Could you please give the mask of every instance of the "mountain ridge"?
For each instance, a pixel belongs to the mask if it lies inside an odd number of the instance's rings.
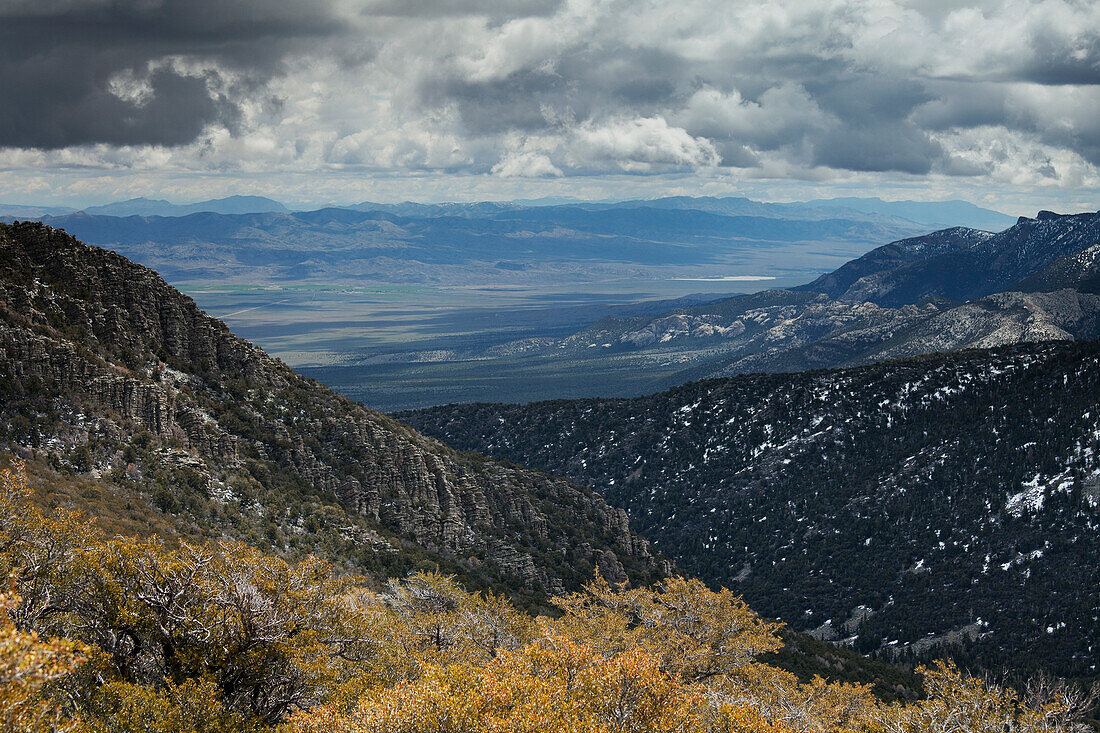
[[[992,237],[993,233],[962,227],[955,227],[920,236],[901,240],[881,246],[829,273],[824,274],[810,283],[792,288],[792,290],[819,292],[836,299],[842,297],[853,285],[866,276],[893,269],[902,265],[927,259],[931,255],[967,250]]]
[[[5,393],[0,414],[4,444],[73,472],[105,475],[139,493],[161,487],[151,500],[179,511],[189,522],[290,553],[343,554],[359,563],[401,564],[430,557],[472,579],[476,585],[510,585],[534,600],[579,584],[597,567],[612,577],[652,577],[661,570],[644,542],[630,531],[625,516],[589,490],[543,474],[459,454],[296,373],[239,338],[148,269],[37,223],[0,227],[0,365]],[[313,523],[327,533],[302,533],[302,526]]]
[[[1094,212],[1066,215],[1042,212],[1035,218],[1021,217],[1016,225],[970,247],[948,251],[865,275],[837,297],[843,300],[867,301],[894,307],[917,302],[923,298],[934,296],[962,302],[1010,289],[1017,283],[1061,258],[1091,246],[1100,240],[1100,214]]]
[[[246,195],[233,195],[227,197],[207,200],[188,204],[175,204],[165,200],[141,197],[97,206],[87,207],[80,211],[89,215],[99,215],[125,217],[130,216],[148,216],[177,217],[197,213],[241,214],[250,213],[288,213],[289,209],[279,202],[262,196]]]

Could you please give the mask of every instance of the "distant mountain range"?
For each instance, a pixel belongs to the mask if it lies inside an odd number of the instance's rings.
[[[142,197],[87,208],[80,210],[70,207],[0,204],[0,218],[13,219],[37,219],[47,216],[63,216],[81,211],[89,215],[126,217],[133,216],[148,217],[152,216],[167,217],[178,217],[203,212],[230,214],[274,212],[288,212],[287,206],[266,197],[239,195],[187,204],[174,204],[167,201]]]
[[[38,219],[47,216],[62,216],[77,212],[76,208],[61,206],[51,206],[8,204],[0,203],[0,218],[7,219]]]
[[[567,200],[520,201],[426,204],[413,202],[393,203],[364,202],[352,205],[332,205],[322,208],[341,208],[358,211],[379,211],[405,217],[459,216],[477,218],[534,208],[585,208],[591,210],[654,208],[704,211],[729,216],[755,216],[768,218],[799,219],[899,220],[935,229],[958,225],[999,232],[1013,223],[1013,217],[963,201],[914,202],[851,197],[784,203],[757,202],[743,197],[693,197],[681,196],[611,202],[591,202]],[[187,204],[177,204],[162,200],[141,197],[82,209],[86,214],[111,216],[156,216],[175,217],[204,212],[230,214],[287,212],[291,209],[279,202],[263,196],[237,195]],[[42,205],[0,204],[0,217],[34,218],[75,213],[77,208]]]
[[[937,229],[960,225],[992,231],[1000,231],[1014,224],[1014,217],[961,201],[916,202],[912,201],[887,202],[877,198],[838,198],[786,203],[765,203],[739,197],[669,197],[656,199],[595,206],[615,207],[628,205],[672,209],[693,209],[728,215],[745,215],[797,219],[825,219],[838,218],[858,220],[895,221],[908,221],[933,229]]]
[[[916,224],[933,229],[959,225],[999,232],[1013,224],[1014,217],[961,201],[915,202],[911,201],[887,202],[877,198],[838,198],[786,203],[759,202],[743,197],[698,197],[680,196],[651,199],[635,199],[617,202],[592,202],[576,201],[537,205],[540,208],[582,208],[594,211],[647,208],[666,210],[696,210],[727,216],[745,216],[784,219],[816,220],[837,219]],[[490,216],[534,207],[530,203],[492,202],[438,204],[421,204],[409,202],[397,204],[382,204],[365,202],[348,208],[363,211],[379,211],[404,216],[462,216],[471,217]]]
[[[1014,224],[1012,216],[979,207],[969,202],[956,200],[931,202],[915,201],[886,201],[876,198],[847,198],[818,199],[801,203],[827,210],[855,210],[870,214],[887,215],[910,220],[938,228],[961,226],[998,232]]]
[[[837,263],[874,244],[923,231],[913,222],[836,219],[805,220],[723,215],[690,209],[620,208],[596,211],[580,207],[545,207],[502,210],[478,216],[403,215],[375,210],[325,209],[313,212],[232,214],[200,213],[174,217],[94,215],[84,212],[41,219],[90,243],[115,250],[157,270],[174,283],[298,283],[475,285],[544,283],[550,277],[562,282],[616,279],[658,279],[735,274],[801,277],[821,271],[821,263]]]
[[[283,204],[265,197],[239,195],[188,204],[172,204],[167,201],[144,198],[137,198],[84,209],[84,213],[95,216],[115,216],[119,217],[140,216],[180,217],[196,213],[243,214],[252,213],[268,213],[272,212],[285,213],[289,211]]]
[[[562,205],[498,202],[435,204],[365,204],[294,212],[275,200],[260,196],[234,196],[184,205],[144,197],[74,211],[63,207],[0,206],[0,220],[37,219],[70,232],[89,243],[110,248],[158,270],[173,283],[295,283],[481,285],[580,281],[766,276],[780,279],[782,285],[797,284],[879,243],[927,233],[945,221],[996,229],[1010,226],[1012,218],[962,202],[883,202],[877,199],[843,199],[796,203],[762,203],[743,198],[674,197],[606,203],[579,202]]]

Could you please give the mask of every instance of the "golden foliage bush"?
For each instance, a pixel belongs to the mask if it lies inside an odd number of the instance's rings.
[[[135,730],[144,733],[259,733],[263,728],[254,719],[226,709],[219,686],[208,679],[186,680],[180,685],[168,683],[156,687],[116,681],[105,686],[95,698],[94,706],[88,721],[82,724],[78,733],[128,733]]]
[[[468,592],[449,577],[422,572],[375,589],[361,578],[340,575],[314,557],[294,565],[234,542],[190,543],[108,536],[79,514],[60,510],[47,517],[32,505],[22,465],[0,472],[0,570],[12,577],[13,592],[0,595],[0,731],[75,730],[85,733],[216,733],[278,731],[284,733],[803,733],[1031,732],[1079,730],[1066,695],[1047,695],[1043,704],[1026,704],[1014,691],[967,676],[948,664],[923,670],[928,697],[915,703],[886,705],[876,700],[867,686],[800,680],[757,659],[780,646],[778,625],[760,618],[729,590],[712,591],[699,581],[673,577],[649,589],[612,584],[598,576],[581,591],[554,600],[561,616],[532,618],[496,596]]]
[[[24,732],[70,730],[76,725],[48,695],[48,686],[69,674],[82,663],[83,645],[65,639],[40,640],[36,632],[19,630],[12,621],[11,611],[20,605],[21,599],[13,593],[0,594],[0,731]]]

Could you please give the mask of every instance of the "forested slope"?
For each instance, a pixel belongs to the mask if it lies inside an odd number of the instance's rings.
[[[1067,345],[1029,345],[884,362],[856,369],[789,374],[758,374],[695,383],[636,399],[551,401],[522,405],[457,405],[399,414],[400,418],[455,445],[551,471],[596,487],[612,504],[627,509],[635,527],[687,571],[715,583],[729,584],[762,612],[827,638],[847,639],[858,649],[900,659],[944,650],[989,668],[1050,669],[1065,675],[1096,675],[1100,626],[1100,343],[1084,342]]]

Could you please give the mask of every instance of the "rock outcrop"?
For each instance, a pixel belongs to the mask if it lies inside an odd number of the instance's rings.
[[[60,416],[52,433],[67,434],[92,416],[110,419],[124,436],[143,428],[159,443],[179,445],[209,469],[211,479],[242,471],[261,483],[280,475],[305,491],[340,502],[343,510],[367,523],[364,532],[382,532],[393,546],[412,543],[431,555],[492,571],[535,594],[577,586],[596,566],[643,579],[659,570],[644,541],[631,532],[623,512],[609,507],[598,494],[568,481],[458,453],[404,425],[331,392],[240,339],[149,270],[108,251],[84,245],[63,232],[37,223],[0,226],[0,359],[12,398],[0,410],[1,419],[46,403]],[[56,435],[38,433],[20,438],[26,445],[47,446]],[[277,517],[284,508],[272,505],[256,510]],[[111,453],[100,449],[109,465]]]

